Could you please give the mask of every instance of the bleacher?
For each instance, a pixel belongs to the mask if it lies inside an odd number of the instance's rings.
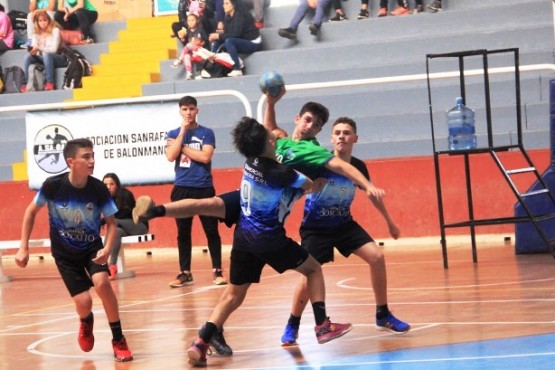
[[[499,49],[516,47],[520,49],[520,66],[553,64],[554,31],[552,2],[547,0],[488,0],[443,1],[445,10],[434,14],[428,12],[409,16],[376,18],[378,2],[370,2],[370,20],[356,20],[360,2],[356,0],[342,2],[349,20],[337,23],[325,22],[317,39],[308,32],[309,19],[305,19],[299,28],[297,42],[277,36],[277,28],[287,27],[294,11],[295,5],[281,6],[275,0],[266,11],[263,38],[263,50],[245,58],[246,75],[242,77],[185,81],[183,71],[170,66],[181,45],[173,38],[170,52],[159,57],[150,82],[139,83],[139,95],[181,94],[226,89],[238,90],[248,98],[255,113],[259,97],[258,80],[263,71],[276,70],[283,74],[287,84],[295,84],[416,75],[421,76],[405,81],[289,92],[278,108],[278,120],[285,128],[292,129],[292,119],[306,100],[315,100],[329,106],[332,120],[340,116],[351,116],[358,122],[360,136],[355,155],[365,159],[432,155],[427,85],[425,79],[427,54],[476,49]],[[88,78],[82,91],[58,90],[51,92],[0,95],[0,107],[60,102],[75,99],[100,80],[100,75],[106,73],[102,63],[115,51],[113,45],[135,20],[102,22],[95,25],[97,44],[76,47],[94,64],[98,74]],[[548,81],[555,76],[554,70],[545,69],[521,73],[521,91],[523,108],[524,142],[527,149],[549,147],[549,104]],[[235,120],[227,118],[242,114],[235,100],[220,98],[202,104],[202,123],[216,129],[218,144],[212,168],[239,167],[243,160],[232,150],[229,132]],[[24,161],[25,127],[24,112],[0,113],[0,181],[14,181],[12,164]],[[491,82],[492,106],[496,138],[504,142],[514,141],[514,130],[508,112],[515,109],[510,93],[514,91],[513,74],[492,75]],[[444,120],[445,111],[454,105],[459,86],[457,78],[434,82],[434,119],[439,122]],[[485,129],[482,79],[469,80],[468,105],[476,111],[479,141]],[[174,16],[167,16],[159,19],[140,20],[141,24],[157,23],[162,44],[167,45]],[[0,64],[4,67],[23,62],[25,51],[17,50],[0,55]],[[431,72],[456,71],[456,63],[438,61],[433,63]],[[151,38],[135,45],[138,53],[145,53],[156,40]],[[491,59],[491,67],[511,66],[513,62],[501,57]],[[138,61],[136,55],[120,62],[136,72]],[[57,70],[57,86],[61,85],[64,70]],[[435,134],[446,138],[446,129]],[[481,64],[477,61],[467,67],[476,68]],[[390,0],[390,11],[397,2]],[[322,144],[328,142],[322,134]],[[120,85],[112,82],[114,89]]]

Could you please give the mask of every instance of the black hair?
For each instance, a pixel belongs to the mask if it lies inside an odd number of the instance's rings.
[[[107,178],[111,178],[115,183],[118,190],[121,188],[121,182],[117,174],[113,173],[106,173],[103,178],[102,180],[106,179]]]
[[[0,6],[0,10],[1,12],[5,12],[5,9],[3,5],[1,3]]]
[[[93,148],[93,144],[92,141],[86,138],[76,138],[78,139],[73,139],[68,141],[65,145],[63,152],[64,159],[66,160],[69,158],[75,158],[76,155],[78,150],[82,148]]]
[[[264,126],[254,119],[249,117],[243,117],[236,125],[232,131],[233,143],[236,149],[246,158],[259,156],[265,152],[269,133]]]
[[[185,96],[181,98],[178,103],[179,105],[179,107],[193,105],[196,107],[197,107],[197,99],[191,96]]]
[[[351,126],[352,127],[355,134],[357,133],[357,127],[356,122],[352,119],[348,117],[340,117],[336,119],[332,127],[334,127],[338,124],[347,124]]]
[[[319,103],[315,102],[306,102],[302,107],[300,111],[299,116],[302,116],[304,113],[309,112],[316,116],[321,120],[322,124],[322,126],[328,121],[329,117],[329,110],[323,105]]]

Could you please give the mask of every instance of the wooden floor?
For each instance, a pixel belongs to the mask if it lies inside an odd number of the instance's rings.
[[[294,271],[279,275],[269,268],[265,268],[261,284],[253,285],[243,306],[231,316],[225,327],[225,336],[235,352],[231,358],[208,357],[209,369],[456,369],[552,369],[555,362],[555,260],[547,254],[514,256],[514,246],[502,242],[478,246],[478,263],[473,265],[469,245],[455,245],[449,248],[449,270],[443,269],[439,244],[411,246],[385,245],[388,270],[390,308],[400,318],[411,323],[412,329],[407,335],[397,336],[376,331],[374,327],[374,301],[369,282],[368,267],[355,257],[347,259],[338,257],[335,263],[325,266],[328,311],[333,321],[354,323],[354,330],[342,338],[319,346],[314,337],[312,312],[308,308],[302,320],[298,347],[281,348],[280,337],[289,314],[291,294],[298,275]],[[87,370],[100,369],[167,370],[188,368],[186,350],[207,318],[224,288],[211,286],[210,257],[199,248],[193,255],[194,286],[172,289],[167,284],[176,275],[177,255],[174,250],[154,250],[152,256],[147,256],[144,249],[127,251],[127,264],[137,277],[112,282],[119,299],[124,331],[136,358],[133,362],[120,364],[113,361],[110,345],[111,336],[100,301],[94,297],[96,347],[89,353],[81,352],[76,341],[78,321],[72,303],[49,256],[43,260],[33,257],[27,270],[17,268],[10,256],[2,257],[5,269],[15,280],[0,285],[0,369],[74,369]],[[223,252],[227,268],[229,252],[227,247]]]

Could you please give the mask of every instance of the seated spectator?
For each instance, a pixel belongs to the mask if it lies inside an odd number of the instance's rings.
[[[67,66],[67,61],[65,57],[60,54],[61,39],[60,34],[60,30],[55,23],[45,10],[41,10],[36,12],[34,19],[34,34],[29,47],[28,54],[25,59],[23,69],[24,69],[26,81],[28,81],[29,75],[29,65],[38,63],[44,65],[45,77],[45,90],[47,91],[55,89],[54,79],[55,75],[55,68]],[[27,88],[24,84],[19,91],[27,93]]]
[[[121,185],[119,177],[114,173],[106,173],[103,178],[103,182],[106,186],[119,211],[114,215],[116,220],[116,239],[108,261],[110,276],[110,280],[114,279],[117,273],[117,260],[121,247],[121,239],[123,236],[136,235],[141,235],[148,232],[148,223],[140,222],[135,224],[132,218],[132,211],[135,206],[135,199],[132,192]]]
[[[434,0],[432,3],[427,6],[427,8],[431,11],[429,12],[435,13],[442,10],[442,1],[440,0]]]
[[[422,0],[415,0],[415,6],[413,10],[409,12],[409,8],[407,0],[397,0],[398,7],[389,13],[389,14],[393,16],[398,16],[412,14],[416,14],[420,13],[424,11],[423,6]],[[361,0],[361,9],[359,14],[357,18],[360,20],[369,18],[368,6],[369,0]],[[380,0],[379,9],[377,15],[379,17],[384,17],[388,15],[388,0]]]
[[[300,0],[300,4],[297,8],[288,28],[282,28],[278,30],[278,34],[282,37],[294,40],[296,38],[297,28],[306,15],[310,10],[314,10],[315,14],[311,24],[309,26],[310,33],[315,36],[317,36],[331,0]]]
[[[33,36],[34,32],[34,24],[33,20],[36,13],[40,10],[44,10],[47,12],[51,19],[54,19],[57,4],[57,0],[30,0],[29,7],[29,12],[27,16],[27,41],[24,45],[25,49],[26,48],[31,45],[31,40]]]
[[[183,28],[188,29],[188,14],[197,14],[199,21],[199,26],[207,35],[215,31],[216,29],[214,17],[215,0],[180,0],[178,4],[178,21],[171,24],[173,35],[171,36],[179,38],[184,46],[187,44],[188,40],[179,36],[178,34]]]
[[[91,25],[98,19],[98,13],[90,0],[59,0],[58,5],[58,9],[55,14],[55,20],[63,29],[72,30],[79,29],[83,36],[83,43],[89,44],[94,43],[94,36]]]
[[[187,20],[188,27],[186,33],[182,31],[178,32],[178,37],[186,42],[179,58],[173,62],[172,67],[177,68],[182,64],[184,65],[186,72],[186,79],[191,80],[193,77],[192,53],[203,47],[207,40],[206,35],[203,30],[199,26],[199,18],[196,14],[192,13],[188,15]]]
[[[0,3],[0,55],[4,53],[4,52],[13,48],[14,40],[14,34],[11,22],[8,16],[5,12],[4,6]]]
[[[256,28],[254,19],[251,13],[243,7],[238,5],[238,0],[224,0],[223,3],[225,14],[223,30],[221,33],[217,32],[210,34],[209,41],[213,42],[212,51],[217,51],[222,44],[231,57],[234,63],[233,70],[227,75],[230,77],[243,76],[241,63],[239,57],[239,53],[246,54],[250,54],[261,49],[262,45],[262,40],[259,29]]]
[[[239,0],[246,5],[248,9],[252,9],[255,22],[255,26],[260,29],[264,27],[264,8],[270,6],[270,0]]]

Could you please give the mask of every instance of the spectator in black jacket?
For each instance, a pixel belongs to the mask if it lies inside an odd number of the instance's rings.
[[[227,75],[230,77],[243,76],[241,61],[239,59],[239,53],[246,54],[250,54],[261,49],[262,45],[262,40],[259,30],[255,25],[255,21],[251,13],[244,8],[238,5],[238,0],[224,0],[223,3],[225,14],[223,31],[211,33],[209,39],[213,44],[212,50],[216,52],[221,45],[224,45],[225,49],[230,55],[234,63],[233,70]]]
[[[117,227],[116,232],[116,236],[113,247],[108,262],[110,274],[110,280],[114,279],[117,273],[117,260],[121,246],[121,238],[124,236],[144,234],[148,232],[148,223],[140,222],[135,224],[132,218],[132,211],[135,206],[135,199],[131,191],[121,186],[120,178],[114,173],[106,173],[102,180],[108,189],[110,195],[114,200],[118,209],[117,213],[114,215]]]

